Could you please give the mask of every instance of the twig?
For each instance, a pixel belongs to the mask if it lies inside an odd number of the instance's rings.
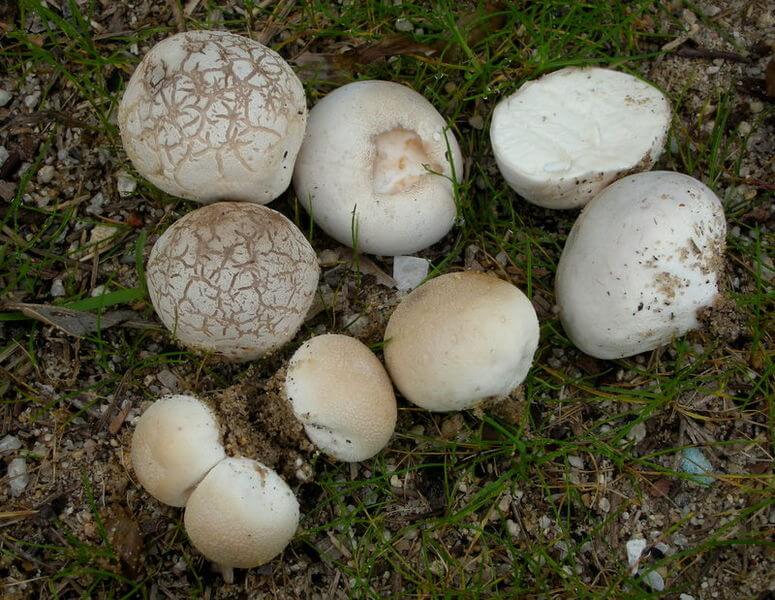
[[[681,46],[676,52],[677,55],[685,58],[710,59],[721,59],[736,62],[744,63],[749,62],[747,58],[737,53],[710,49],[699,47],[694,48],[686,46]]]

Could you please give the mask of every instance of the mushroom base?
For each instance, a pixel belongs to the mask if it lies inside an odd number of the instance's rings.
[[[414,185],[431,171],[436,172],[441,172],[443,168],[432,162],[422,140],[416,132],[401,128],[396,128],[382,133],[374,137],[375,155],[373,170],[373,188],[376,193],[389,194],[394,194],[402,192]]]

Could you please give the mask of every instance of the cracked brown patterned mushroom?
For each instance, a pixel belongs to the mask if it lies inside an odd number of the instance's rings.
[[[413,253],[437,242],[452,229],[457,214],[453,179],[462,180],[463,162],[457,142],[445,120],[424,96],[407,87],[393,82],[372,80],[350,83],[331,92],[313,108],[294,172],[294,188],[299,201],[326,233],[341,243],[367,253],[393,256]]]
[[[266,204],[281,194],[289,184],[306,125],[307,111],[303,86],[291,68],[276,52],[246,37],[220,31],[190,31],[171,36],[152,48],[137,67],[126,88],[118,110],[118,122],[124,147],[137,172],[169,194],[205,203],[226,199]]]
[[[655,171],[626,177],[609,186],[587,205],[572,228],[558,264],[555,288],[562,324],[570,340],[585,353],[601,359],[623,358],[654,349],[699,326],[698,311],[714,304],[719,295],[718,282],[723,270],[726,222],[721,201],[707,186],[690,176],[675,172]]]
[[[233,568],[252,568],[266,563],[283,551],[295,534],[299,520],[299,505],[293,491],[275,471],[254,460],[245,458],[226,458],[213,468],[196,488],[187,502],[184,517],[185,528],[192,543],[205,557],[217,564],[227,583],[233,583]]]
[[[136,476],[143,488],[160,501],[171,506],[184,506],[193,489],[212,467],[225,458],[226,454],[220,440],[219,426],[212,411],[196,397],[184,395],[174,395],[162,398],[153,403],[140,417],[132,437],[131,460]]]
[[[303,344],[290,359],[285,381],[286,394],[296,416],[303,424],[310,440],[325,453],[339,460],[350,462],[362,461],[372,457],[385,447],[393,433],[397,417],[397,405],[390,378],[379,360],[370,349],[358,340],[347,335],[329,334],[315,337]]]
[[[303,323],[317,289],[319,270],[316,254],[300,230],[283,215],[267,207],[249,203],[221,202],[197,209],[175,222],[157,240],[149,256],[146,272],[149,296],[160,319],[180,343],[192,350],[213,353],[227,360],[238,361],[252,360],[279,348],[292,339]]]

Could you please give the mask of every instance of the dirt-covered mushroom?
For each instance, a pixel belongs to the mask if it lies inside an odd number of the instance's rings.
[[[256,204],[223,202],[205,206],[189,213],[169,227],[156,242],[150,254],[146,270],[150,298],[162,322],[182,344],[192,349],[214,353],[228,360],[240,361],[251,360],[280,347],[293,337],[302,324],[316,292],[319,272],[316,254],[299,229],[280,213]]]
[[[186,505],[184,520],[185,529],[192,543],[204,556],[218,565],[226,581],[233,582],[233,568],[251,568],[264,564],[283,551],[294,536],[299,520],[299,504],[292,490],[275,471],[254,460],[245,458],[226,458],[212,469],[192,493]]]
[[[294,187],[300,202],[324,231],[341,243],[368,253],[383,255],[411,254],[438,241],[452,228],[457,214],[452,179],[462,177],[462,158],[455,138],[443,118],[423,96],[403,85],[384,81],[360,81],[340,87],[326,96],[311,110],[308,126],[294,172]]]
[[[434,411],[447,411],[468,409],[485,399],[504,397],[516,388],[526,377],[538,344],[539,328],[536,313],[527,297],[515,286],[488,274],[468,271],[440,276],[420,286],[403,299],[391,316],[386,329],[384,353],[387,369],[397,388],[406,399],[421,407]]]
[[[286,394],[296,416],[304,425],[307,435],[316,446],[336,459],[352,462],[365,460],[377,454],[388,442],[394,430],[397,416],[397,405],[391,382],[379,359],[362,343],[356,339],[345,335],[330,334],[318,336],[304,343],[291,358],[287,371],[285,383]]]
[[[140,417],[132,437],[131,454],[132,465],[139,483],[153,496],[165,504],[176,506],[184,506],[193,489],[209,470],[226,456],[220,438],[219,426],[213,413],[203,402],[193,396],[173,395],[156,400]]]
[[[571,68],[560,70],[525,84],[515,93],[499,102],[493,113],[490,130],[491,142],[498,167],[509,185],[529,202],[550,208],[567,209],[582,206],[609,183],[629,173],[648,170],[661,154],[671,117],[670,105],[665,96],[653,86],[625,73],[599,68]]]
[[[202,202],[230,199],[265,204],[280,195],[289,186],[295,159],[303,137],[307,115],[306,100],[302,84],[289,66],[276,52],[249,38],[221,31],[190,31],[167,38],[152,48],[137,67],[127,86],[119,107],[118,122],[124,147],[136,170],[159,188],[173,195]]]
[[[586,206],[570,232],[558,265],[556,280],[556,296],[564,329],[575,345],[589,355],[605,359],[626,357],[656,348],[698,326],[697,311],[712,305],[718,296],[718,278],[723,266],[726,226],[722,203],[710,189],[690,176],[672,172],[657,171],[629,176],[609,186]]]

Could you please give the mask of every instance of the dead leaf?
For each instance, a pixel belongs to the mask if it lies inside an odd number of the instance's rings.
[[[359,255],[356,262],[354,254],[351,249],[345,248],[339,248],[339,255],[342,260],[349,261],[353,267],[357,266],[360,273],[366,275],[373,275],[377,283],[389,288],[395,288],[397,285],[394,279],[386,273],[369,258],[363,255]]]
[[[648,492],[655,497],[667,497],[669,494],[673,484],[672,480],[668,478],[664,477],[652,482]]]
[[[69,335],[76,337],[83,337],[91,333],[121,324],[138,327],[146,327],[155,325],[140,319],[134,311],[126,310],[110,311],[100,315],[53,305],[11,302],[3,305],[4,309],[19,311],[28,317],[54,327]]]
[[[114,506],[106,520],[108,536],[111,545],[118,556],[127,575],[133,577],[138,573],[144,557],[144,541],[138,524],[127,510],[120,506]]]

